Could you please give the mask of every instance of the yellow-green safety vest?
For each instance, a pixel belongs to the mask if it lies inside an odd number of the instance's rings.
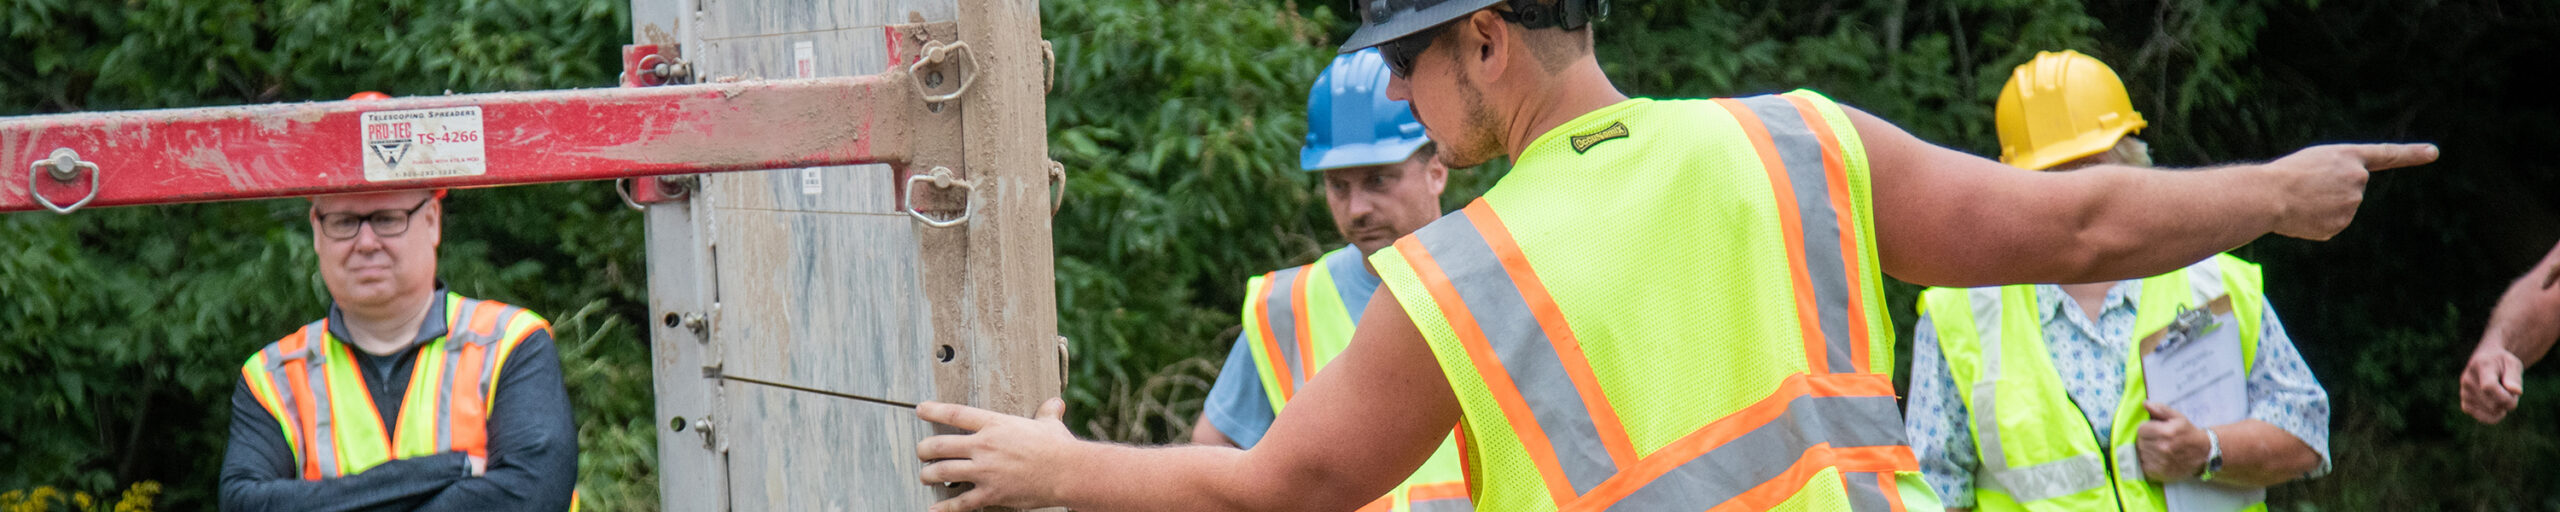
[[[2032,284],[1968,289],[1934,288],[1922,292],[1921,309],[1930,317],[1953,382],[1969,388],[1959,394],[1970,413],[1969,429],[1973,436],[1981,466],[1975,477],[1977,511],[2166,511],[2163,486],[2145,479],[2135,452],[2139,424],[2148,419],[2140,343],[2126,342],[2124,391],[2109,427],[2111,446],[2103,450],[2081,410],[2070,397],[2043,338],[2043,316]],[[2266,305],[2259,266],[2226,254],[2169,273],[2140,280],[2134,332],[2139,337],[2168,327],[2182,308],[2205,308],[2212,299],[2229,295],[2246,372],[2253,369]],[[2263,501],[2249,510],[2264,510]]]
[[[351,347],[329,334],[328,319],[316,320],[249,357],[240,370],[254,397],[278,422],[304,480],[317,480],[354,475],[388,461],[459,451],[486,458],[486,420],[505,361],[515,348],[532,333],[549,331],[548,321],[523,308],[448,293],[444,298],[447,335],[426,343],[418,352],[397,419],[397,432],[388,432],[352,357]]]
[[[1483,198],[1373,255],[1372,264],[1427,341],[1462,408],[1463,462],[1477,507],[1488,510],[1935,510],[1938,502],[1922,483],[1904,434],[1891,380],[1893,345],[1876,261],[1866,156],[1843,108],[1810,90],[1738,99],[1663,101],[1633,99],[1585,114],[1540,136]]]
[[[1346,292],[1337,288],[1330,268],[1348,258],[1354,266],[1361,256],[1354,248],[1346,247],[1328,253],[1312,264],[1267,273],[1250,279],[1242,317],[1246,343],[1272,409],[1276,415],[1304,382],[1324,365],[1348,347],[1360,312],[1348,311]],[[1453,438],[1444,438],[1440,447],[1423,466],[1390,493],[1358,510],[1362,512],[1462,512],[1472,510],[1467,499],[1457,448]]]

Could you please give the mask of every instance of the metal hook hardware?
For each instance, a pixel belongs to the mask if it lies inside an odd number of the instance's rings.
[[[612,186],[626,206],[632,210],[637,211],[644,211],[647,209],[634,199],[630,189],[630,178],[620,178],[615,180]]]
[[[2207,309],[2181,306],[2168,326],[2169,338],[2163,341],[2163,346],[2201,338],[2208,332],[2217,327],[2217,321]]]
[[[1039,46],[1042,52],[1042,64],[1045,71],[1043,86],[1043,95],[1054,91],[1054,85],[1056,74],[1055,67],[1055,53],[1052,43],[1046,40],[1041,40]]]
[[[946,167],[936,166],[927,174],[911,174],[906,181],[906,191],[902,201],[906,203],[905,210],[915,219],[926,226],[938,228],[947,228],[965,224],[973,215],[978,203],[977,196],[974,191],[974,183],[970,180],[953,177],[953,171]],[[966,205],[960,216],[947,220],[936,220],[926,215],[918,209],[914,199],[915,194],[920,184],[929,184],[936,188],[961,188],[967,196]]]
[[[645,86],[668,85],[690,83],[692,72],[690,63],[680,58],[673,58],[661,53],[650,53],[640,58],[633,71],[641,78],[638,82]]]
[[[28,193],[39,205],[58,214],[68,214],[88,204],[96,198],[102,186],[99,168],[95,163],[79,159],[77,152],[69,148],[57,148],[45,159],[31,162],[28,183]],[[88,173],[90,185],[87,195],[78,201],[66,206],[54,202],[37,190],[40,176],[48,176],[58,183],[70,184],[84,170]]]
[[[1052,188],[1052,217],[1061,209],[1066,195],[1065,180],[1065,167],[1059,162],[1052,160],[1048,162],[1049,172],[1049,178]]]
[[[979,68],[965,41],[947,44],[936,41],[927,44],[921,57],[908,68],[909,78],[926,103],[941,103],[956,99],[965,93],[974,81],[974,76]],[[958,83],[950,93],[937,94],[932,91],[946,81],[931,79],[940,75],[927,74],[927,66],[938,66],[951,59],[954,52],[960,56],[957,60],[967,64],[953,70],[958,76]]]
[[[683,200],[690,195],[695,178],[691,176],[659,176],[646,178],[623,178],[615,180],[613,187],[627,206],[634,210],[645,211],[645,205]],[[654,187],[649,189],[638,188],[644,185]]]

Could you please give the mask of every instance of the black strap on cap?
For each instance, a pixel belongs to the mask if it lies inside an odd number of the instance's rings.
[[[1507,3],[1512,8],[1495,10],[1506,21],[1531,29],[1558,28],[1566,30],[1577,30],[1606,18],[1609,11],[1609,0],[1344,0],[1349,12],[1358,18],[1359,26],[1339,48],[1345,53],[1375,46],[1437,26],[1489,7]]]
[[[1578,30],[1592,22],[1605,19],[1609,11],[1609,0],[1555,0],[1552,4],[1536,0],[1509,0],[1511,10],[1500,14],[1507,20],[1518,24],[1527,29],[1540,29],[1554,27],[1570,30]]]

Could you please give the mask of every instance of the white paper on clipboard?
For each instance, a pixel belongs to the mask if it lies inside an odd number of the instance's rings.
[[[2226,308],[2210,317],[2210,323],[2191,330],[2183,330],[2173,322],[2156,348],[2144,354],[2143,365],[2149,401],[2163,404],[2181,413],[2198,428],[2221,426],[2247,419],[2246,373],[2238,335],[2239,324]],[[2212,483],[2189,481],[2164,485],[2168,510],[2175,512],[2217,512],[2241,510],[2264,500],[2264,489],[2234,487]]]

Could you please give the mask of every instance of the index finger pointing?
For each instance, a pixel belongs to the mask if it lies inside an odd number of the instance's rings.
[[[2440,155],[2440,150],[2434,144],[2366,144],[2352,147],[2354,151],[2363,161],[2368,172],[2420,165],[2435,161]]]
[[[1000,413],[957,404],[934,402],[925,402],[917,405],[916,410],[917,417],[926,421],[956,427],[972,432],[982,430],[1004,416]]]

